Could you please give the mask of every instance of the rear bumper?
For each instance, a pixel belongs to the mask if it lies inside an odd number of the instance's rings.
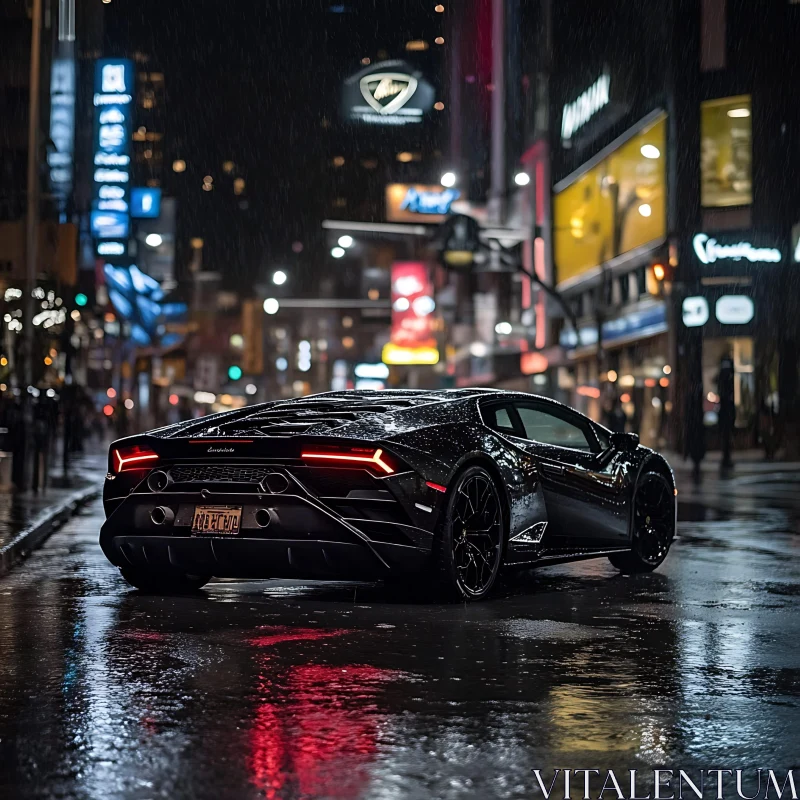
[[[101,528],[100,544],[107,558],[118,567],[131,566],[156,570],[174,568],[189,573],[222,577],[379,579],[392,574],[418,572],[426,566],[431,554],[433,534],[416,526],[373,519],[342,516],[316,499],[296,494],[264,494],[214,492],[203,490],[198,492],[134,492],[120,502]],[[191,534],[195,505],[237,505],[242,508],[241,529],[236,535]],[[175,517],[165,524],[157,525],[150,518],[155,507],[168,507]],[[268,527],[258,527],[256,513],[260,509],[267,509],[270,519]]]
[[[178,536],[148,536],[124,535],[111,537],[107,542],[106,554],[114,564],[155,570],[172,568],[188,573],[221,577],[254,578],[352,579],[359,580],[381,579],[397,572],[413,572],[423,569],[430,555],[418,548],[382,543],[372,543],[380,559],[367,547],[362,544],[316,540],[267,539]]]

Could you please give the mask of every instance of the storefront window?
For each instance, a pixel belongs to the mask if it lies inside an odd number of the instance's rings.
[[[718,378],[721,359],[726,355],[732,355],[734,366],[734,385],[735,425],[739,428],[747,428],[753,423],[756,413],[755,384],[753,353],[753,339],[749,337],[732,337],[705,339],[703,350],[703,379],[705,399],[704,406],[706,423],[710,425],[716,424],[719,409]]]
[[[573,279],[613,258],[640,246],[660,240],[665,236],[665,184],[666,116],[662,116],[635,132],[630,139],[559,191],[554,198],[554,254],[558,282]]]
[[[737,96],[703,102],[701,106],[701,204],[705,207],[724,207],[752,204],[752,129],[750,96]]]

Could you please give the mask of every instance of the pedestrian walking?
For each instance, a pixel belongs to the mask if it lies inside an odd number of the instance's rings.
[[[722,452],[721,469],[727,469],[733,466],[731,456],[732,442],[735,420],[734,387],[734,362],[729,349],[721,357],[717,383],[719,402],[719,411],[718,418]]]
[[[612,432],[619,433],[625,432],[627,424],[627,417],[621,405],[619,397],[615,396],[607,416],[607,426]]]

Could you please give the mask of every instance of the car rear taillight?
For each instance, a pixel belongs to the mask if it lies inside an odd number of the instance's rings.
[[[113,450],[112,455],[112,463],[114,471],[118,473],[125,471],[137,469],[146,469],[155,464],[159,458],[158,454],[151,449],[137,445]]]
[[[383,475],[393,474],[397,471],[391,463],[392,459],[383,450],[379,449],[356,449],[321,451],[304,451],[300,454],[303,459],[324,462],[343,467],[349,465],[353,466],[362,465],[370,467],[376,472]]]

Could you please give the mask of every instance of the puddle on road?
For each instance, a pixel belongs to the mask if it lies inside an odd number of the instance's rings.
[[[562,622],[546,619],[541,620],[529,619],[511,619],[500,624],[497,631],[502,635],[511,636],[522,639],[572,641],[580,641],[617,635],[616,631],[604,628],[596,628],[586,625],[568,622]]]

